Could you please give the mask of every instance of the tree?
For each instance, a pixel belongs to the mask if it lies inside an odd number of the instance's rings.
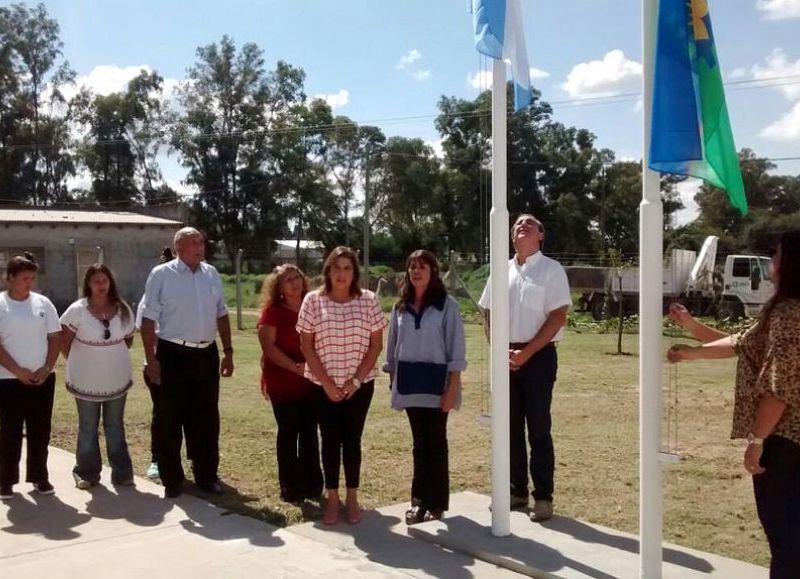
[[[395,240],[405,255],[416,249],[425,248],[440,252],[446,248],[442,236],[442,210],[453,211],[452,206],[444,208],[437,198],[439,171],[439,161],[435,156],[432,148],[421,139],[412,139],[401,137],[390,137],[386,143],[384,166],[385,173],[383,186],[387,192],[380,223]]]
[[[322,160],[329,176],[339,193],[340,210],[345,227],[343,244],[351,245],[351,224],[350,215],[356,188],[364,178],[368,163],[372,165],[378,165],[375,161],[387,139],[379,128],[371,126],[360,126],[344,115],[333,118],[331,129],[322,133],[326,141],[325,153]]]
[[[275,197],[281,190],[273,191],[273,183],[281,177],[276,169],[280,161],[272,156],[275,130],[292,130],[285,120],[305,98],[303,91],[304,72],[280,61],[273,72],[266,72],[262,50],[253,43],[244,44],[238,52],[232,39],[225,35],[221,41],[197,49],[197,61],[188,71],[188,80],[179,91],[178,101],[182,110],[176,121],[171,140],[173,148],[178,151],[188,172],[186,181],[199,189],[193,204],[193,216],[212,238],[223,241],[229,258],[233,260],[238,248],[254,248],[265,240],[254,238],[255,232],[273,239],[285,231],[277,224],[272,210],[277,207]]]
[[[641,162],[622,161],[608,163],[602,171],[597,184],[599,210],[598,233],[601,238],[601,247],[611,248],[623,255],[629,255],[638,252],[639,244],[639,207],[642,197],[642,183]],[[669,228],[674,213],[683,207],[675,185],[684,178],[664,175],[660,178],[665,229]],[[604,155],[613,160],[613,153],[605,150]]]
[[[139,75],[130,81],[125,91],[106,95],[94,95],[84,88],[71,102],[71,117],[87,129],[87,135],[81,148],[81,158],[93,177],[90,198],[101,203],[138,203],[146,201],[154,202],[157,197],[175,198],[174,193],[167,187],[157,185],[161,177],[155,158],[157,154],[163,129],[163,118],[161,112],[161,95],[163,79],[156,73],[142,70]]]
[[[14,4],[0,8],[0,104],[0,184],[10,197],[38,205],[62,200],[66,193],[65,179],[74,172],[74,166],[67,150],[69,133],[64,113],[65,103],[60,89],[64,84],[73,82],[75,75],[66,61],[62,61],[62,43],[59,37],[59,24],[51,18],[42,3],[32,9],[23,4]]]
[[[597,207],[594,185],[604,163],[604,157],[594,147],[595,137],[588,130],[565,126],[552,120],[552,107],[540,99],[540,93],[535,90],[531,106],[508,117],[508,145],[513,154],[508,158],[508,207],[511,215],[526,211],[537,215],[546,225],[548,232],[547,244],[549,251],[587,252],[594,250]],[[449,202],[460,210],[447,226],[456,248],[474,247],[482,257],[486,254],[485,238],[491,201],[490,148],[491,128],[490,124],[491,94],[485,91],[473,101],[444,97],[439,101],[440,115],[435,122],[443,141],[446,168],[461,174],[445,173]]]

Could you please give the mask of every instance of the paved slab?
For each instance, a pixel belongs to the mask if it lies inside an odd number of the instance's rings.
[[[50,462],[51,479],[58,492],[52,496],[40,496],[26,483],[17,484],[14,498],[0,503],[0,576],[17,579],[38,578],[82,578],[88,576],[108,576],[120,579],[150,577],[190,578],[313,577],[335,574],[348,578],[409,577],[407,573],[373,561],[357,550],[341,550],[302,535],[220,509],[197,497],[185,495],[176,500],[164,500],[162,487],[144,479],[136,478],[136,487],[113,488],[105,473],[100,485],[87,492],[75,489],[70,473],[74,462],[73,454],[51,448]],[[443,550],[428,544],[428,553],[437,554]]]
[[[135,487],[114,488],[106,478],[89,492],[76,489],[71,479],[72,454],[51,448],[50,468],[56,496],[40,496],[26,482],[16,486],[14,499],[0,503],[0,576],[17,579],[66,578],[104,575],[122,579],[169,578],[319,577],[334,574],[351,579],[388,577],[507,578],[520,573],[537,577],[591,578],[636,577],[638,569],[638,538],[606,528],[559,517],[543,525],[533,525],[523,513],[512,513],[512,537],[497,539],[490,536],[489,498],[472,493],[458,493],[451,498],[451,513],[445,520],[408,527],[402,522],[406,505],[395,505],[367,512],[361,525],[342,524],[329,528],[316,521],[282,529],[219,508],[198,497],[184,495],[176,500],[164,500],[162,487],[139,477]],[[759,579],[768,577],[764,568],[671,545],[665,549],[665,578],[712,577]]]
[[[491,579],[502,579],[520,576],[518,574],[467,554],[454,552],[426,541],[419,541],[409,536],[404,521],[404,514],[408,504],[399,504],[365,512],[362,523],[358,525],[340,524],[334,527],[326,527],[318,523],[307,523],[287,527],[287,531],[327,545],[341,552],[365,555],[369,560],[392,568],[415,577],[444,577],[448,579],[463,579],[475,577]],[[436,551],[429,551],[432,546]]]
[[[511,536],[503,538],[491,537],[490,497],[478,494],[465,492],[451,496],[451,515],[440,521],[419,524],[408,529],[410,535],[532,577],[556,577],[568,579],[606,579],[638,577],[639,563],[638,556],[639,544],[638,537],[600,526],[558,516],[545,523],[533,525],[524,512],[511,512]],[[710,577],[729,579],[767,579],[769,570],[751,564],[665,543],[663,574],[664,579]]]

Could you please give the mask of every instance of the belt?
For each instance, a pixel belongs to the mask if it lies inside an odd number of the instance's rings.
[[[520,350],[524,348],[528,345],[528,342],[512,342],[508,345],[510,349]],[[554,341],[551,341],[541,349],[543,350],[549,348],[556,348],[558,342]]]
[[[194,342],[185,340],[177,339],[163,339],[166,341],[175,344],[187,347],[199,349],[204,349],[208,347],[215,342],[211,341],[207,342]]]

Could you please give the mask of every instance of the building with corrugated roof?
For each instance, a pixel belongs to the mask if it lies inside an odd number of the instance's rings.
[[[105,262],[114,272],[120,293],[129,303],[137,302],[141,297],[148,274],[157,261],[164,246],[171,246],[175,232],[183,226],[183,222],[124,211],[91,211],[26,208],[0,209],[0,271],[4,271],[8,259],[27,251],[35,255],[40,267],[38,290],[50,298],[60,311],[78,297],[86,270],[92,263]]]

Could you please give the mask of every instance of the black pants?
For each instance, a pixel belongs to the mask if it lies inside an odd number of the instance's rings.
[[[770,579],[795,579],[800,577],[800,445],[780,436],[770,436],[765,440],[761,464],[766,469],[764,473],[753,476],[753,483],[758,515],[767,537],[771,552]]]
[[[21,458],[23,425],[26,432],[27,444],[26,481],[36,483],[48,481],[49,475],[47,467],[48,447],[50,440],[55,381],[55,374],[51,373],[43,384],[36,386],[26,385],[16,379],[0,379],[0,486],[16,485],[20,479],[19,464]]]
[[[320,461],[316,403],[313,395],[300,400],[281,402],[272,402],[273,411],[277,424],[277,437],[276,444],[279,480],[282,499],[291,502],[321,497],[323,483]]]
[[[151,423],[150,427],[151,439],[151,462],[158,464],[159,462],[161,439],[161,416],[162,412],[160,406],[160,389],[159,385],[154,385],[150,380],[147,374],[146,367],[143,371],[143,379],[145,384],[148,389],[152,404]],[[187,447],[186,451],[188,459],[192,460],[192,448],[189,440],[187,439]],[[184,437],[187,438],[184,431]]]
[[[552,501],[554,489],[554,448],[551,433],[551,406],[553,390],[557,372],[557,353],[554,345],[549,345],[533,355],[520,369],[510,372],[510,461],[511,495],[526,498],[528,491],[528,467],[533,483],[533,499]],[[525,431],[527,425],[527,439],[530,446],[530,459],[527,454]]]
[[[144,382],[148,389],[152,404],[152,409],[150,429],[151,437],[151,462],[158,463],[160,454],[160,446],[161,412],[159,398],[159,387],[151,382],[148,376],[145,368],[143,375]]]
[[[332,402],[320,386],[317,393],[318,403],[318,414],[322,445],[322,462],[326,489],[339,489],[339,481],[340,463],[344,462],[345,482],[347,488],[354,489],[360,487],[361,447],[361,440],[368,411],[374,392],[374,380],[362,384],[351,398],[340,402]]]
[[[407,408],[406,411],[412,432],[413,446],[413,475],[411,492],[412,502],[420,505],[424,510],[435,511],[446,511],[449,507],[449,476],[447,426],[448,413],[444,413],[438,408]]]
[[[187,347],[160,340],[157,347],[157,357],[161,366],[161,383],[159,389],[159,402],[161,413],[159,471],[161,479],[166,487],[177,487],[184,481],[184,474],[181,461],[181,445],[184,431],[186,436],[187,448],[193,461],[194,477],[197,484],[208,485],[216,481],[219,458],[219,438],[220,422],[218,406],[219,390],[219,357],[216,343],[202,349]]]

